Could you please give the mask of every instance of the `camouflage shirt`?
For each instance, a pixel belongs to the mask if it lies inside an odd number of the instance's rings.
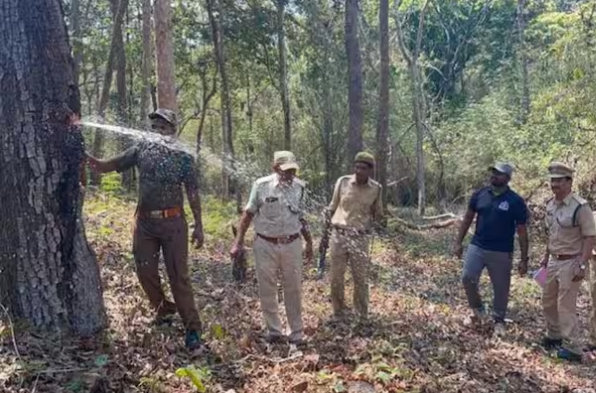
[[[134,166],[138,167],[139,177],[139,194],[138,207],[144,210],[160,210],[183,205],[182,183],[189,191],[198,189],[198,182],[193,157],[188,153],[174,149],[162,144],[144,141],[133,146],[115,158],[117,172],[122,172]]]

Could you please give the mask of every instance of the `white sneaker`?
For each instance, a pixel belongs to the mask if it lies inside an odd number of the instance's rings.
[[[496,337],[500,338],[505,336],[506,334],[506,326],[505,324],[501,322],[498,322],[494,324],[494,328],[493,335]]]

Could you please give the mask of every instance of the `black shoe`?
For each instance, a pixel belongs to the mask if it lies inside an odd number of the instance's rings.
[[[581,363],[582,361],[582,355],[569,350],[563,347],[558,350],[557,354],[557,358],[568,361]]]
[[[185,341],[185,345],[187,349],[193,351],[203,347],[203,343],[201,339],[201,336],[197,331],[193,330],[189,330],[186,332]]]
[[[270,344],[281,344],[286,342],[287,341],[287,337],[279,334],[267,334],[266,338],[265,336],[265,341]]]
[[[562,343],[562,339],[554,339],[547,337],[546,337],[542,340],[541,344],[545,349],[549,350],[556,349],[562,346],[563,342]]]
[[[157,315],[153,321],[154,325],[159,326],[171,326],[173,323],[174,318],[174,314],[166,314],[164,315]]]

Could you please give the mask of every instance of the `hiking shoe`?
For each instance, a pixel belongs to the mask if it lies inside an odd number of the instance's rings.
[[[562,343],[562,339],[553,339],[548,337],[544,337],[541,343],[541,346],[548,350],[556,349],[562,346],[563,342]]]
[[[305,348],[307,345],[307,339],[303,337],[298,337],[300,338],[293,338],[289,340],[289,343],[294,345],[298,348]]]
[[[558,350],[557,354],[557,358],[559,359],[566,360],[572,362],[581,362],[582,360],[582,355],[571,351],[570,350],[563,347]]]
[[[506,334],[506,327],[505,323],[501,322],[495,322],[494,327],[493,335],[496,337],[500,338],[505,336]]]
[[[280,334],[267,334],[266,338],[265,336],[265,341],[270,344],[278,344],[286,342],[286,337]]]
[[[189,330],[186,332],[185,341],[185,345],[188,350],[195,350],[200,348],[203,346],[203,342],[202,342],[200,333],[199,333],[195,330]]]

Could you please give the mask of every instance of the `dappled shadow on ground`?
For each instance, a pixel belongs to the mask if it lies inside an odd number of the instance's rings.
[[[205,338],[211,349],[211,355],[194,357],[183,346],[183,328],[179,319],[170,327],[152,326],[153,313],[137,281],[130,250],[129,216],[120,220],[107,212],[101,219],[110,221],[115,233],[104,234],[100,220],[89,217],[88,231],[100,261],[110,326],[102,336],[88,341],[66,337],[58,339],[19,330],[16,339],[20,352],[20,360],[13,349],[11,337],[2,334],[0,348],[0,391],[13,392],[170,392],[185,393],[195,391],[190,380],[174,375],[178,368],[192,366],[201,373],[210,392],[260,393],[349,391],[352,381],[361,381],[379,392],[475,393],[482,392],[559,392],[593,388],[596,373],[591,365],[560,364],[532,344],[540,339],[543,329],[537,289],[529,279],[514,279],[508,334],[501,340],[492,339],[490,327],[474,329],[463,324],[467,311],[459,278],[461,265],[443,252],[422,252],[431,249],[425,245],[450,237],[451,233],[436,233],[412,250],[412,244],[399,239],[395,247],[375,241],[371,293],[371,317],[369,323],[359,324],[354,318],[343,324],[330,324],[329,277],[316,281],[311,267],[306,267],[303,289],[304,326],[310,342],[302,350],[285,344],[268,345],[263,341],[262,321],[254,272],[250,268],[247,282],[242,288],[233,283],[225,242],[202,251],[194,251],[189,265],[197,302],[204,324]],[[347,274],[346,300],[352,299],[351,279]],[[491,298],[487,278],[481,283],[486,298]]]

